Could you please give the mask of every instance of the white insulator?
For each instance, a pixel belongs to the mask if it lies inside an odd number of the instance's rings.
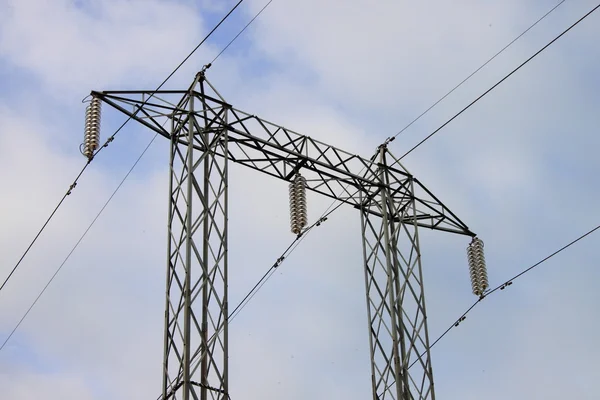
[[[467,252],[470,276],[473,293],[478,296],[482,296],[487,288],[489,287],[486,264],[483,249],[484,245],[482,240],[478,238],[474,238],[467,248]]]
[[[90,159],[98,148],[99,147],[100,133],[101,107],[101,101],[99,98],[93,97],[88,105],[86,109],[84,136],[84,141],[82,147],[82,151],[83,155]]]
[[[292,233],[298,235],[307,224],[307,214],[306,191],[306,180],[298,172],[289,186],[290,206],[290,224]]]

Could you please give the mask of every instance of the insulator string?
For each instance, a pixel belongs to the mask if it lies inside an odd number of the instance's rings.
[[[290,206],[290,218],[291,232],[297,235],[301,233],[302,229],[307,225],[307,214],[306,191],[306,179],[298,172],[289,186]]]
[[[99,148],[100,136],[101,114],[101,101],[98,97],[93,97],[86,109],[85,119],[84,140],[82,154],[90,160],[93,157],[95,152]]]
[[[487,288],[489,287],[484,253],[483,249],[484,245],[482,240],[476,237],[475,237],[468,246],[467,250],[467,254],[472,290],[475,295],[482,296]]]

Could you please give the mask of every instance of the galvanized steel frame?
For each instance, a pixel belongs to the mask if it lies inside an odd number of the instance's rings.
[[[228,160],[289,182],[296,172],[301,168],[307,181],[307,189],[348,204],[360,210],[364,202],[379,196],[380,183],[364,177],[374,174],[378,167],[377,160],[364,158],[319,141],[235,108],[225,102],[206,79],[199,83],[199,90],[192,89],[192,95],[201,101],[212,104],[216,107],[230,109],[227,126],[218,126],[219,122],[197,110],[194,117],[200,122],[212,124],[213,129],[227,129],[229,143]],[[93,96],[99,97],[105,102],[170,140],[171,132],[161,126],[162,119],[187,112],[169,98],[187,95],[186,90],[162,90],[157,92],[149,91],[116,91],[92,92]],[[409,173],[399,164],[387,166],[396,176],[411,177],[414,184],[414,196],[418,213],[409,221],[421,227],[474,236],[476,235],[416,178]],[[202,151],[206,150],[201,143],[194,143],[193,148]],[[177,138],[182,144],[186,144],[186,138]],[[217,149],[217,156],[226,156]],[[377,213],[376,209],[368,212]]]
[[[418,227],[472,236],[476,235],[416,178],[383,146],[368,160],[234,108],[223,99],[201,72],[188,90],[135,91],[92,91],[93,95],[171,141],[171,191],[169,203],[169,262],[167,280],[167,310],[165,324],[165,356],[163,398],[202,399],[228,397],[227,358],[227,163],[231,161],[289,182],[300,168],[307,181],[307,189],[351,205],[360,210],[363,244],[372,372],[373,399],[435,399],[430,355],[418,233]],[[200,382],[192,381],[192,374],[200,373]],[[166,120],[172,121],[168,131],[161,124]],[[200,324],[194,305],[200,303]],[[198,269],[199,277],[191,274]],[[197,203],[200,210],[191,206]]]
[[[228,379],[227,230],[227,197],[228,173],[227,152],[228,142],[226,129],[218,128],[227,124],[227,109],[210,104],[192,95],[190,90],[177,104],[181,112],[171,115],[170,179],[168,235],[168,250],[162,399],[189,399],[228,399]],[[200,109],[204,116],[200,121],[194,115]],[[202,146],[205,150],[201,152],[195,151],[194,144]],[[192,88],[196,87],[202,78],[198,76]],[[199,375],[199,381],[192,379],[195,374]],[[218,157],[216,152],[223,153],[225,157]]]
[[[367,176],[372,180],[379,181],[381,188],[378,199],[365,203],[361,211],[361,226],[365,267],[365,277],[371,363],[371,375],[374,400],[392,399],[397,400],[428,399],[435,400],[430,354],[420,249],[418,234],[416,202],[414,196],[410,196],[414,189],[414,180],[410,177],[399,176],[389,169],[389,164],[396,161],[385,146],[380,146],[378,155],[379,168],[374,175]],[[372,208],[383,217],[375,217]],[[405,190],[397,190],[401,186]]]

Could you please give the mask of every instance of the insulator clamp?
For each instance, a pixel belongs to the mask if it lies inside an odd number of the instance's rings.
[[[319,226],[324,222],[327,221],[328,218],[326,217],[321,217],[316,223],[316,224],[314,225]]]
[[[283,256],[279,258],[278,258],[273,266],[273,268],[275,268],[279,267],[284,260],[286,258]]]

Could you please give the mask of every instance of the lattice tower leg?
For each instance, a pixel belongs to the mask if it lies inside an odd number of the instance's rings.
[[[168,255],[164,346],[163,381],[163,399],[199,400],[216,399],[228,399],[227,253],[227,131],[222,128],[226,125],[227,109],[215,109],[191,91],[179,103],[190,112],[172,116],[172,133],[170,159],[170,185],[168,231]],[[203,77],[199,75],[192,88],[199,87],[198,91],[203,92]],[[220,158],[217,153],[226,155]]]
[[[374,199],[361,210],[361,222],[364,257],[366,290],[368,311],[373,400],[390,400],[435,399],[429,344],[423,284],[414,195],[408,197],[405,191],[392,191],[394,177],[387,169],[386,157],[387,149],[382,147],[379,154],[380,164],[378,176],[381,187],[379,199]],[[412,177],[397,183],[414,194]],[[375,216],[367,211],[367,207],[377,212],[383,217]]]

